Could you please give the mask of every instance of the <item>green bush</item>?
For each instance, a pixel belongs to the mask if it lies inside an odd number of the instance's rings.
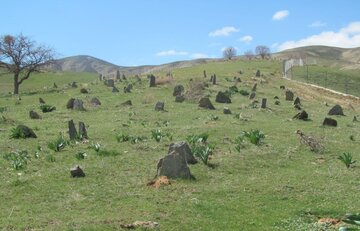
[[[58,152],[65,148],[70,142],[68,140],[64,139],[64,137],[63,136],[59,136],[55,141],[51,142],[48,143],[48,148],[56,152]]]
[[[30,159],[30,157],[27,151],[25,150],[21,151],[14,151],[10,153],[8,153],[4,155],[4,159],[8,160],[10,162],[10,166],[15,170],[19,170],[24,169],[27,165],[27,164]]]
[[[40,109],[41,109],[43,113],[51,112],[57,109],[55,108],[57,107],[45,104],[41,104],[43,105],[40,105]]]

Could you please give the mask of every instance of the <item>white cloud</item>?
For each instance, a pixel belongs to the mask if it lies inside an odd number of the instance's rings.
[[[325,22],[319,21],[315,21],[308,26],[310,27],[323,27],[327,25]]]
[[[239,40],[246,43],[250,43],[253,39],[253,37],[249,35],[244,36],[239,39]]]
[[[167,51],[163,51],[156,53],[156,56],[181,56],[188,55],[189,53],[184,51],[168,50]]]
[[[281,10],[283,11],[279,11],[274,14],[272,18],[274,20],[279,21],[277,20],[282,20],[288,16],[289,15],[289,11],[287,10]]]
[[[360,47],[360,21],[356,22],[353,22],[336,32],[332,31],[326,31],[319,34],[313,35],[303,39],[296,41],[287,41],[279,45],[279,51],[292,48],[305,46],[316,45],[321,45],[330,46],[341,47],[345,48]]]
[[[208,55],[203,53],[194,53],[189,56],[193,59],[195,59],[208,58]]]
[[[220,29],[210,32],[209,35],[210,37],[223,36],[228,36],[232,33],[240,31],[238,29],[232,26],[227,26],[225,27],[224,27]]]

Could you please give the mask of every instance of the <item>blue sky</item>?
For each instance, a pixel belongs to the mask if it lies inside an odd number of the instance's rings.
[[[258,45],[266,45],[274,52],[284,49],[307,45],[328,45],[342,47],[360,47],[360,1],[354,0],[304,0],[300,1],[270,0],[254,0],[250,1],[230,0],[130,0],[34,0],[30,1],[18,0],[2,0],[2,9],[0,24],[0,35],[9,34],[17,35],[21,33],[40,43],[48,45],[56,50],[58,58],[76,55],[90,55],[123,66],[154,64],[205,57],[222,57],[222,48],[232,46],[236,48],[239,55],[248,50],[253,50]]]

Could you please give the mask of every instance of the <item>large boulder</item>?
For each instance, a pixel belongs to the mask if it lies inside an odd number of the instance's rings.
[[[204,97],[200,99],[199,103],[199,107],[206,108],[206,109],[215,110],[215,108],[211,102],[209,98],[205,97]]]
[[[173,92],[173,96],[177,96],[181,95],[184,91],[184,89],[183,85],[176,85],[174,88]]]
[[[228,94],[225,93],[220,91],[216,96],[216,100],[215,101],[219,103],[231,103],[231,100]]]
[[[332,107],[328,113],[328,115],[340,115],[344,116],[343,110],[341,106],[339,105],[335,105],[333,108]]]
[[[169,146],[168,154],[172,153],[174,151],[184,156],[188,164],[196,164],[197,162],[197,161],[193,155],[193,154],[190,148],[186,142],[184,141],[179,141],[181,142],[171,143]]]
[[[189,167],[188,167],[186,159],[184,155],[178,152],[174,151],[173,151],[167,155],[163,158],[159,160],[159,162],[157,166],[158,168],[157,175],[160,176],[165,176],[169,178],[178,178],[189,179],[193,179],[195,178],[191,175]]]

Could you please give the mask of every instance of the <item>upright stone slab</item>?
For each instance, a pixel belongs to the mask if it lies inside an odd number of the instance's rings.
[[[249,97],[250,100],[253,100],[255,98],[256,94],[255,92],[252,92]]]
[[[149,87],[156,87],[156,79],[154,75],[150,75],[149,77],[150,81]]]
[[[301,105],[300,98],[298,97],[296,97],[294,101],[294,105]]]
[[[113,79],[110,79],[106,80],[105,84],[106,82],[106,86],[111,87],[115,87],[115,83]]]
[[[253,85],[252,92],[256,92],[257,87],[257,83],[256,83]]]
[[[210,81],[210,82],[214,82],[213,81],[214,76],[212,75],[211,74]]]
[[[165,176],[169,178],[178,178],[189,179],[193,179],[195,178],[191,175],[189,167],[188,167],[186,159],[184,155],[179,153],[175,151],[172,151],[171,153],[167,155],[159,161],[158,166],[158,176]]]
[[[183,85],[176,85],[174,88],[173,92],[173,96],[177,96],[182,94],[184,92],[184,88]]]
[[[155,108],[156,111],[164,111],[164,102],[160,102],[160,101],[156,103]]]
[[[190,148],[186,142],[184,141],[178,141],[180,142],[171,143],[169,146],[168,154],[170,154],[174,151],[184,156],[188,164],[195,164],[198,162],[193,155],[193,154]]]
[[[293,100],[294,96],[294,93],[292,91],[288,90],[285,92],[285,97],[286,95],[285,100],[288,101],[293,101],[294,99]]]
[[[304,120],[304,121],[308,120],[308,113],[304,110],[300,112],[293,117],[293,119]]]
[[[53,83],[53,88],[58,88],[57,84],[55,83]]]
[[[81,140],[86,139],[88,139],[87,131],[84,123],[83,122],[79,122],[79,136]]]
[[[262,98],[262,101],[261,108],[265,109],[267,106],[266,107],[267,102],[267,99],[266,98]]]
[[[117,88],[114,86],[113,85],[112,92],[114,93],[118,93],[119,92],[118,88]]]
[[[336,127],[337,125],[337,121],[335,119],[329,118],[325,118],[323,122],[323,126],[329,126]]]
[[[39,103],[42,104],[46,104],[44,100],[40,97],[39,99]]]
[[[211,102],[209,98],[205,97],[204,97],[200,99],[199,103],[199,107],[208,109],[213,110],[215,110],[215,108]]]
[[[206,70],[203,71],[204,78],[207,78]]]
[[[75,99],[74,98],[70,98],[67,103],[67,107],[66,105],[67,109],[73,109]]]
[[[333,108],[332,107],[328,113],[328,115],[339,115],[344,116],[343,110],[341,106],[339,105],[335,105]]]
[[[261,75],[260,70],[257,70],[255,76],[256,77],[260,77]]]
[[[213,85],[216,85],[217,81],[216,78],[216,74],[214,74],[212,81]]]
[[[69,120],[71,121],[68,121],[69,135],[70,140],[76,140],[78,134],[74,124],[73,120]]]
[[[225,93],[220,91],[217,95],[215,101],[219,103],[231,103],[231,100],[229,96]]]
[[[132,84],[130,84],[125,87],[124,88],[124,93],[131,93],[132,88]]]

